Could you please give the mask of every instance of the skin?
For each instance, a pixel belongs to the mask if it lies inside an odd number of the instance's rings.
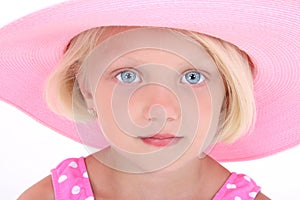
[[[102,163],[97,159],[106,154],[112,155],[115,159],[119,159],[118,154],[111,146],[101,151],[89,156],[85,160],[92,188],[96,199],[134,199],[156,200],[171,199],[177,200],[184,199],[200,199],[207,200],[212,199],[230,175],[230,172],[209,156],[204,156],[199,159],[199,147],[204,144],[204,140],[207,136],[210,125],[209,120],[214,113],[211,105],[209,89],[205,84],[193,86],[197,99],[200,103],[198,105],[201,112],[201,124],[194,135],[195,137],[189,149],[175,162],[160,170],[146,173],[125,173],[121,171],[113,169]],[[147,114],[151,105],[158,104],[165,109],[168,120],[164,126],[164,130],[170,132],[176,132],[180,124],[180,108],[173,94],[164,88],[157,86],[150,86],[138,91],[132,96],[129,102],[129,107],[128,111],[133,121],[141,126],[149,123],[149,117]],[[104,76],[98,84],[102,87],[97,87],[94,102],[98,115],[103,114],[107,127],[111,129],[109,137],[112,142],[117,146],[127,151],[136,153],[140,152],[147,153],[155,151],[157,147],[147,145],[136,139],[125,134],[118,130],[113,118],[112,111],[105,106],[101,108],[101,105],[107,105],[111,102],[113,94],[111,92],[117,83],[115,76]],[[19,198],[20,200],[33,199],[54,199],[53,187],[52,185],[51,176],[48,176],[24,192]],[[149,62],[159,58],[156,62],[165,64],[169,66],[176,66],[173,62],[178,63],[183,60],[176,60],[174,56],[162,53],[160,58],[155,52],[148,51],[135,54],[139,58],[143,58],[145,62]],[[116,33],[126,30],[125,28],[113,33],[107,33],[98,41],[100,42]],[[261,200],[270,199],[260,192],[255,199]],[[106,93],[105,97],[99,98],[102,93]],[[213,76],[208,80],[216,81]],[[134,160],[135,164],[139,164],[139,160]],[[179,69],[173,68],[179,72]],[[222,88],[223,84],[218,86]],[[141,165],[138,167],[147,167]]]
[[[92,187],[95,194],[95,199],[123,199],[125,198],[115,196],[116,194],[116,188],[108,188],[108,186],[112,186],[111,183],[115,181],[107,177],[110,173],[99,173],[100,169],[107,170],[111,173],[109,169],[105,168],[105,166],[99,166],[99,162],[94,160],[94,157],[86,157],[86,161],[88,168],[88,173],[93,174],[90,178]],[[18,200],[55,200],[54,196],[53,187],[52,183],[51,176],[49,175],[22,193]],[[207,182],[205,184],[209,186],[214,186],[213,188],[216,188],[217,183],[219,187],[224,183],[229,175],[229,171],[224,168],[215,161],[207,156],[207,164],[210,164],[210,168],[208,169],[208,173],[210,173],[206,176]],[[217,190],[211,188],[213,187],[208,187],[209,190],[205,190],[200,187],[197,192],[206,195],[196,198],[187,198],[187,196],[180,199],[201,199],[206,200],[212,199],[214,190]],[[269,198],[260,192],[256,197],[255,200],[269,200]],[[125,188],[123,188],[120,185],[116,185],[118,191],[122,188],[122,194],[125,192]],[[162,193],[152,193],[150,197],[144,199],[154,199],[152,194],[164,194]],[[126,193],[127,198],[130,193]],[[160,199],[166,199],[165,197]],[[142,199],[141,197],[137,199]],[[135,199],[134,197],[130,199]],[[211,175],[211,177],[207,176]],[[133,186],[130,188],[134,188]],[[137,195],[135,192],[135,196]]]
[[[162,128],[162,132],[167,132],[176,135],[177,132],[180,126],[180,118],[181,114],[180,109],[180,105],[176,99],[176,96],[169,91],[165,87],[158,85],[148,85],[138,89],[130,96],[128,112],[133,122],[141,126],[145,126],[149,121],[149,116],[150,108],[155,105],[160,105],[165,111],[167,122]],[[102,126],[107,136],[110,140],[110,143],[126,152],[141,153],[145,155],[143,159],[148,155],[158,150],[158,148],[150,145],[144,144],[139,138],[128,135],[118,128],[111,110],[110,104],[112,101],[114,88],[116,85],[115,74],[111,75],[110,71],[115,71],[126,70],[120,67],[108,70],[100,81],[99,86],[96,91],[96,98],[95,102],[98,112],[101,113],[103,125]],[[173,168],[179,167],[182,164],[196,157],[199,153],[199,149],[203,144],[204,139],[208,133],[210,123],[211,111],[212,107],[210,99],[210,93],[204,82],[202,82],[194,86],[187,86],[187,84],[182,84],[188,87],[192,87],[198,103],[198,109],[201,110],[201,120],[199,117],[199,127],[196,133],[184,133],[182,140],[186,140],[188,143],[192,143],[188,150],[172,167]],[[176,62],[174,55],[167,55],[167,53],[160,52],[158,57],[156,52],[152,50],[144,50],[134,54],[135,56],[141,58],[146,57],[145,62],[153,61],[156,57],[157,62],[171,66],[173,62]],[[136,158],[131,159],[141,168],[147,167],[150,163],[154,165],[152,159],[148,162],[136,160]],[[156,155],[157,166],[161,166],[159,162],[165,158],[160,153]],[[179,149],[180,148],[184,149],[184,145],[179,144],[173,147]],[[131,87],[130,85],[125,86],[122,84],[121,89]],[[119,105],[122,103],[123,99],[117,99]],[[189,68],[185,69],[181,69],[180,71],[185,71]],[[176,150],[169,152],[168,156],[172,153]],[[104,99],[102,94],[106,94]],[[156,75],[153,71],[152,75]],[[154,133],[146,133],[150,135]],[[115,153],[111,153],[111,155],[115,155]],[[171,170],[169,166],[167,170]],[[182,73],[179,74],[179,79]],[[119,161],[121,159],[115,158]],[[171,63],[167,61],[173,61]],[[142,75],[146,76],[146,73]],[[122,113],[116,113],[120,115]]]
[[[204,48],[197,48],[184,59],[181,57],[167,51],[143,48],[142,50],[133,49],[123,57],[117,59],[108,67],[102,63],[102,53],[98,54],[99,50],[95,50],[88,59],[86,67],[86,73],[92,76],[88,79],[88,84],[85,84],[84,78],[80,79],[82,85],[81,89],[90,107],[97,111],[99,123],[106,137],[112,146],[111,151],[106,152],[112,160],[106,161],[111,166],[115,163],[121,163],[121,166],[112,166],[116,169],[128,164],[128,159],[134,164],[125,170],[136,173],[136,169],[140,168],[146,171],[151,171],[151,169],[164,167],[167,163],[159,163],[171,157],[174,160],[184,153],[173,165],[168,166],[168,170],[174,169],[195,158],[199,155],[200,147],[204,146],[207,137],[212,138],[218,126],[220,110],[222,106],[225,93],[223,82],[220,77],[216,65]],[[149,145],[145,145],[139,137],[141,135],[151,136],[157,132],[131,129],[127,135],[118,124],[121,120],[116,120],[113,116],[120,116],[128,112],[129,116],[123,116],[123,118],[130,118],[131,122],[139,126],[144,126],[155,122],[155,118],[151,119],[150,113],[152,107],[157,105],[165,111],[166,122],[160,131],[169,133],[183,137],[182,142],[172,147],[172,150],[163,150],[156,153],[154,161],[153,157],[156,151],[161,150]],[[191,84],[184,82],[184,75],[189,72],[197,70],[192,66],[186,61],[197,57],[198,62],[196,63],[201,75],[206,77],[196,84]],[[116,78],[121,72],[128,70],[137,74],[139,81],[130,84],[126,84]],[[176,38],[174,42],[178,42],[181,49],[194,48]],[[112,112],[113,109],[111,105],[116,101],[117,113]],[[133,64],[131,59],[138,59],[143,61],[138,64]],[[130,34],[126,36],[128,44],[139,40],[130,40]],[[195,105],[187,106],[190,104],[189,99],[195,99]],[[196,124],[195,129],[189,129],[193,120]],[[104,46],[109,46],[116,51],[121,44],[116,47],[108,44]],[[188,112],[179,105],[186,105]],[[128,110],[120,111],[122,107],[128,108]],[[99,73],[99,71],[103,71],[104,65],[107,71]],[[135,155],[143,153],[142,158]],[[107,38],[101,37],[100,43]],[[109,52],[111,49],[104,49],[104,52]],[[147,37],[142,40],[152,40]],[[143,68],[146,63],[150,65]],[[183,151],[188,147],[187,153]],[[122,156],[128,158],[122,160]],[[100,70],[98,66],[103,66]],[[182,118],[185,122],[181,123]],[[128,93],[131,96],[127,98]],[[178,132],[180,127],[181,132]]]

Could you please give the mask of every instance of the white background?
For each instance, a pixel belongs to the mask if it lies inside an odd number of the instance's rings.
[[[60,161],[66,158],[71,157],[87,156],[88,153],[83,146],[64,137],[41,125],[15,108],[5,103],[0,101],[0,131],[1,135],[0,144],[0,156],[1,160],[0,167],[0,199],[8,200],[17,198],[21,192],[45,176],[49,175],[51,169],[55,167]],[[300,145],[287,151],[265,158],[253,161],[233,163],[223,163],[229,170],[247,174],[255,180],[262,187],[262,191],[273,199],[283,200],[294,200],[299,199],[300,179]],[[41,1],[31,0],[22,1],[18,0],[1,0],[0,7],[0,27],[22,16],[44,7],[60,2],[62,0],[45,0]]]

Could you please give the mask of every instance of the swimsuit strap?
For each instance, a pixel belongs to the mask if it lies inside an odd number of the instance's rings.
[[[261,189],[251,178],[243,174],[238,174],[234,172],[233,172],[222,187],[218,192],[213,199],[214,200],[228,199],[229,200],[253,200]]]
[[[84,157],[78,158],[69,158],[61,162],[56,168],[51,170],[52,180],[56,200],[64,200],[68,199],[73,200],[94,200],[94,198],[86,167]]]

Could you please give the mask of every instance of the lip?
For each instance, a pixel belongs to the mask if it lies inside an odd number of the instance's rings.
[[[141,138],[142,141],[147,144],[158,147],[162,147],[171,145],[175,144],[180,141],[179,140],[183,138],[184,137],[176,137],[175,135],[167,133],[159,133],[149,137],[145,137]]]

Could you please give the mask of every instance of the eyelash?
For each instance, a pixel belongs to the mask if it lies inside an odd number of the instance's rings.
[[[125,70],[123,70],[119,72],[114,76],[117,80],[118,81],[125,84],[132,84],[138,82],[142,81],[141,80],[140,75],[139,77],[139,73],[135,72],[135,70],[129,69]],[[134,82],[127,83],[122,80],[122,73],[126,73],[124,72],[130,72],[128,73],[133,72],[135,74],[135,78],[138,77],[139,79],[138,81],[134,81]],[[186,75],[186,74],[194,72],[194,73],[198,73],[199,74],[201,79],[204,79],[199,83],[188,83],[186,80],[185,83],[192,85],[197,85],[201,84],[207,79],[205,75],[202,73],[196,70],[187,70],[189,71],[185,71],[181,77],[181,79],[183,79]],[[180,81],[182,82],[182,80]]]
[[[138,77],[139,79],[140,81],[141,79],[139,77],[140,76],[136,74],[139,74],[137,73],[132,70],[125,70],[120,72],[114,77],[119,81],[121,81],[118,77],[121,77],[122,75],[122,73],[131,72],[132,72],[136,75],[135,76],[134,78]],[[129,84],[137,82],[138,81],[133,81],[135,82],[130,82]],[[126,83],[124,82],[122,81],[123,83]]]

